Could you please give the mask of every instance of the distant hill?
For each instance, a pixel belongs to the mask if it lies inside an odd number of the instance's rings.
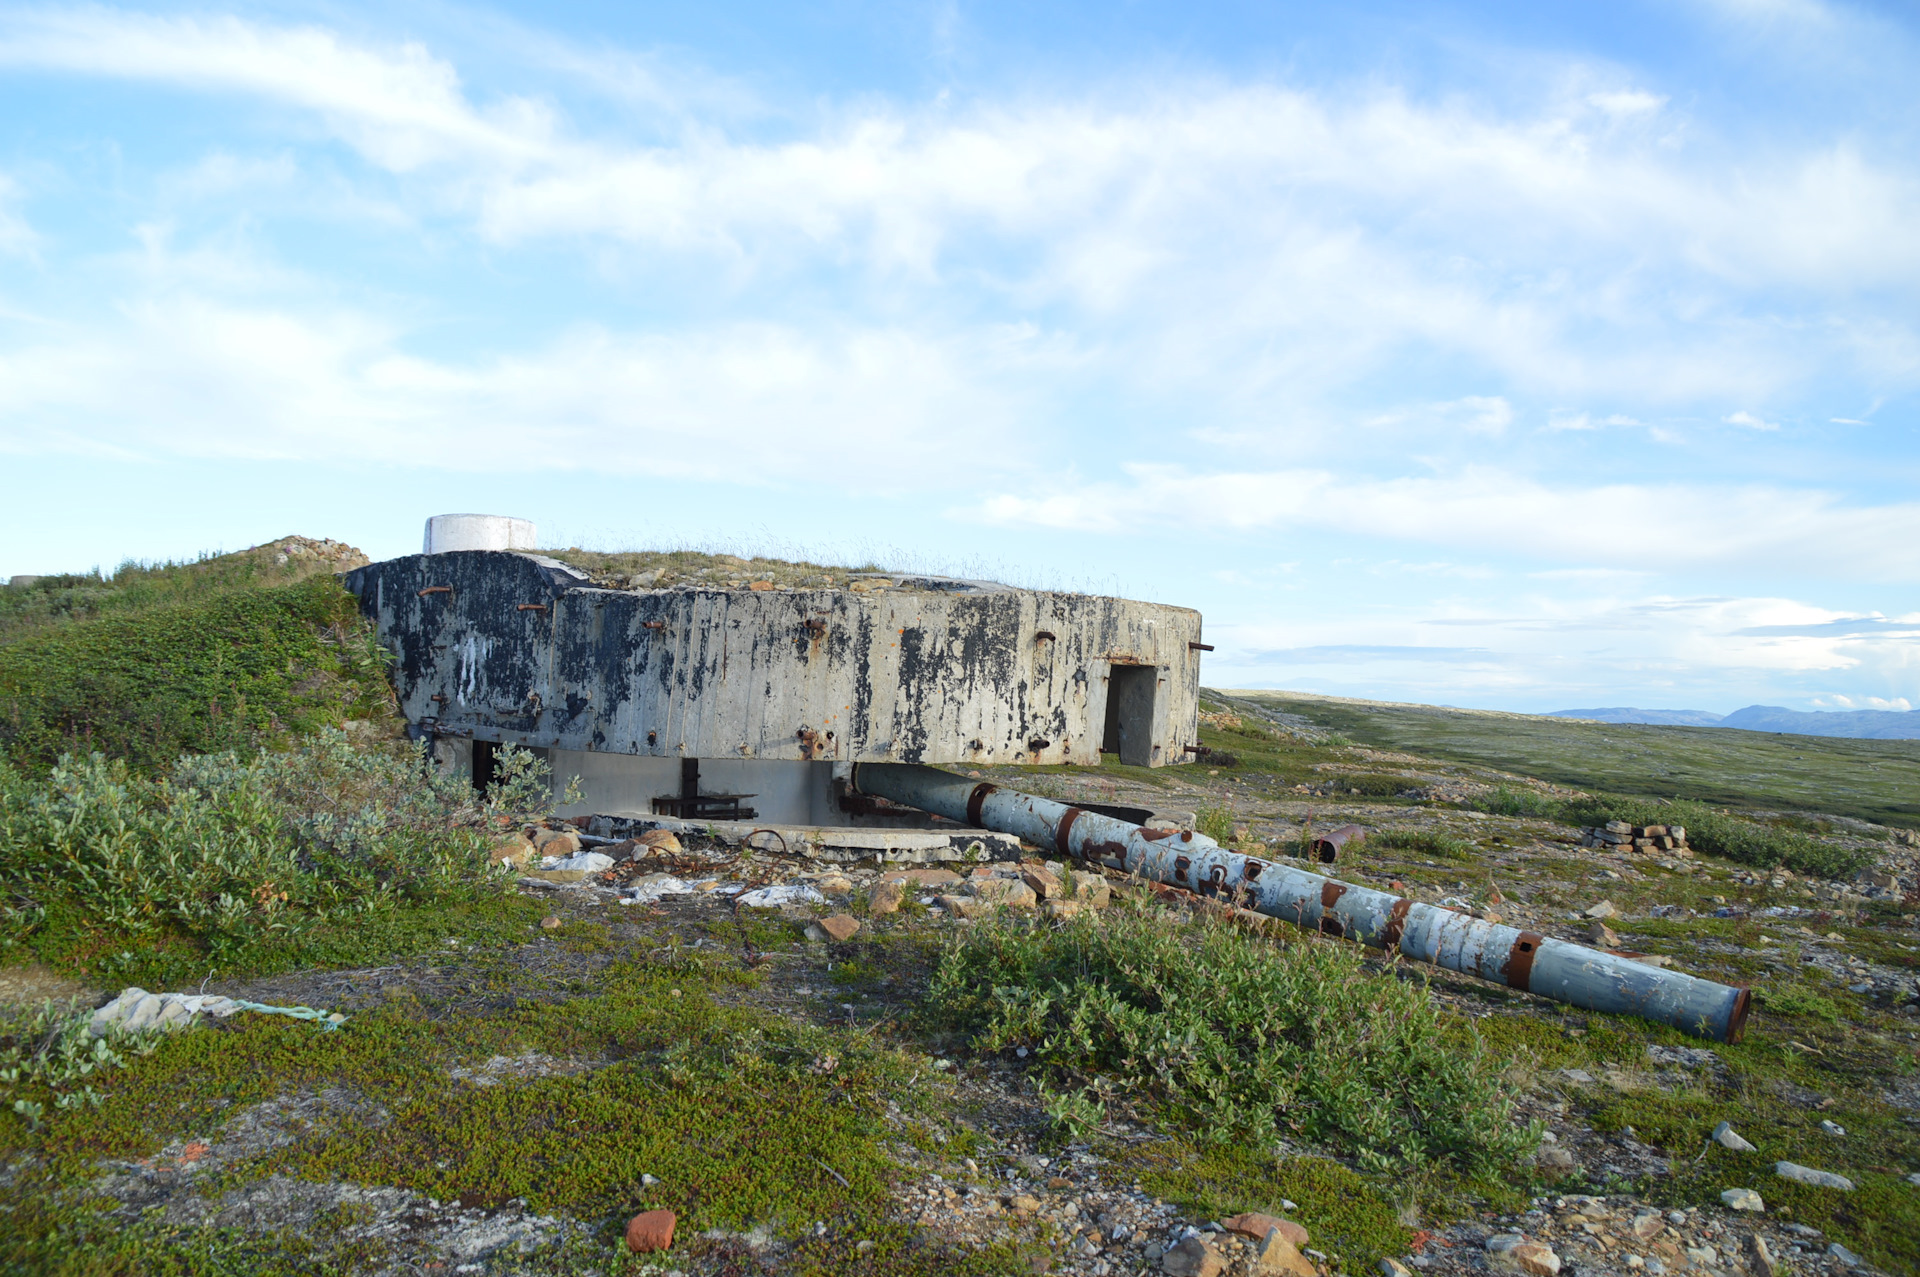
[[[1803,711],[1774,705],[1751,705],[1722,716],[1705,709],[1557,709],[1546,718],[1586,718],[1602,723],[1654,723],[1668,727],[1732,727],[1744,732],[1785,732],[1795,736],[1842,736],[1857,740],[1920,740],[1920,712],[1876,709]]]
[[[1552,712],[1545,716],[1585,719],[1608,723],[1701,726],[1725,725],[1721,715],[1701,710],[1652,710],[1619,707],[1610,708],[1577,709]]]
[[[1741,709],[1719,721],[1716,726],[1753,731],[1868,739],[1920,739],[1920,712],[1882,711],[1845,711],[1803,712],[1777,707],[1755,705]]]

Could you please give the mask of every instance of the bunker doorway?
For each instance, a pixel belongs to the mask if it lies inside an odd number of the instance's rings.
[[[1136,766],[1152,766],[1155,754],[1154,729],[1157,718],[1160,670],[1156,666],[1115,664],[1110,667],[1107,692],[1105,725],[1101,749],[1103,754],[1117,754],[1121,763]]]
[[[472,784],[476,793],[484,796],[495,780],[497,775],[496,756],[497,744],[491,741],[474,740],[471,744],[472,756]]]

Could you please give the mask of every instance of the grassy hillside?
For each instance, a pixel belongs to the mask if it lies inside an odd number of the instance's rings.
[[[112,578],[49,578],[24,589],[0,589],[0,754],[17,766],[43,772],[63,754],[102,752],[145,773],[165,772],[179,755],[244,747],[378,712],[388,699],[379,651],[360,622],[354,602],[329,574],[337,563],[361,558],[347,546],[334,557],[311,552],[318,543],[293,539],[196,563],[124,568]]]
[[[1819,812],[1909,827],[1920,826],[1920,741],[1872,740],[1766,734],[1706,727],[1604,724],[1548,717],[1320,697],[1288,691],[1250,690],[1229,695],[1292,715],[1361,743],[1497,768],[1577,787],[1758,809]]]

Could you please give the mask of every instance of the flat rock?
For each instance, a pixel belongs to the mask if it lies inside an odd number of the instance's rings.
[[[954,884],[963,881],[962,876],[951,870],[937,869],[922,869],[889,871],[882,875],[882,882],[899,882],[908,883],[918,886],[932,886]]]
[[[1060,899],[1064,894],[1064,886],[1059,877],[1046,868],[1029,866],[1022,869],[1021,878],[1036,894],[1041,901]]]
[[[822,931],[834,941],[843,943],[851,938],[860,928],[860,922],[849,914],[839,913],[828,917],[819,921],[818,925]]]
[[[1775,1173],[1778,1177],[1799,1183],[1851,1192],[1855,1186],[1851,1180],[1839,1175],[1803,1166],[1786,1161],[1778,1161],[1775,1166]]]
[[[1618,910],[1610,901],[1602,900],[1586,910],[1584,916],[1590,919],[1599,920],[1617,916]]]
[[[885,881],[876,886],[869,899],[868,914],[876,916],[897,912],[903,902],[905,894],[905,885],[899,881]]]
[[[1826,1253],[1829,1257],[1849,1266],[1859,1267],[1864,1265],[1864,1259],[1860,1256],[1839,1243],[1829,1243]]]
[[[634,842],[641,847],[664,854],[680,854],[683,850],[683,846],[674,831],[663,829],[650,829],[636,836]]]
[[[1040,910],[1043,916],[1053,919],[1062,920],[1075,916],[1083,911],[1084,907],[1080,902],[1072,900],[1048,900],[1042,904]]]
[[[1723,1204],[1732,1210],[1760,1213],[1765,1211],[1764,1201],[1758,1192],[1747,1188],[1732,1188],[1723,1191],[1720,1196]]]

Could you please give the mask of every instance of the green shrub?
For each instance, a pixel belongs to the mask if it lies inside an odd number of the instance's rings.
[[[323,725],[382,712],[390,698],[384,678],[385,656],[358,615],[356,602],[329,576],[281,587],[245,589],[37,630],[0,646],[0,753],[17,765],[45,772],[64,754],[104,753],[147,775],[164,774],[182,753],[209,753],[282,741]]]
[[[1206,1140],[1270,1144],[1282,1135],[1335,1145],[1369,1168],[1441,1163],[1470,1174],[1499,1170],[1531,1150],[1533,1135],[1514,1119],[1497,1077],[1501,1066],[1471,1039],[1463,1049],[1421,986],[1364,971],[1356,949],[1304,939],[1281,947],[1224,924],[1177,925],[1145,913],[1117,910],[1052,928],[1008,920],[972,928],[944,954],[933,981],[931,1003],[986,1052],[1026,1047],[1039,1067],[1054,1122],[1069,1128],[1092,1120],[1092,1108],[1069,1106],[1060,1099],[1063,1086],[1095,1091],[1116,1083],[1168,1107]]]
[[[1492,814],[1547,818],[1577,826],[1597,826],[1616,819],[1637,826],[1665,824],[1685,826],[1688,844],[1695,849],[1743,863],[1768,868],[1784,865],[1798,872],[1831,878],[1849,878],[1868,862],[1869,852],[1837,847],[1794,829],[1748,820],[1689,799],[1666,800],[1598,793],[1562,801],[1532,789],[1501,785],[1477,804]]]
[[[1197,832],[1223,845],[1230,844],[1233,840],[1234,813],[1231,808],[1224,806],[1202,806],[1195,811],[1195,828]]]
[[[1790,986],[1782,988],[1762,988],[1755,991],[1761,1005],[1771,1014],[1820,1020],[1829,1024],[1839,1024],[1843,1017],[1842,1009],[1830,998],[1804,987]]]
[[[101,1095],[87,1080],[101,1071],[125,1067],[127,1054],[148,1055],[159,1045],[161,1031],[132,1032],[113,1024],[104,1036],[95,1039],[89,1031],[93,1012],[76,1000],[49,1000],[29,1004],[0,1006],[0,1108],[13,1113],[32,1129],[39,1129],[50,1103],[56,1111],[101,1103]]]
[[[289,752],[182,757],[168,779],[147,779],[119,761],[62,759],[45,781],[0,761],[0,917],[6,925],[0,952],[22,945],[42,959],[104,973],[163,967],[168,954],[199,969],[234,969],[265,948],[284,946],[314,928],[406,905],[442,905],[500,894],[499,875],[486,872],[484,834],[503,799],[546,788],[531,760],[514,757],[513,776],[535,775],[482,804],[464,781],[439,775],[405,745],[358,750],[339,731],[322,731]]]
[[[1441,859],[1458,861],[1472,859],[1478,852],[1472,843],[1437,830],[1384,830],[1368,833],[1366,840],[1368,846],[1379,849],[1412,851]]]

